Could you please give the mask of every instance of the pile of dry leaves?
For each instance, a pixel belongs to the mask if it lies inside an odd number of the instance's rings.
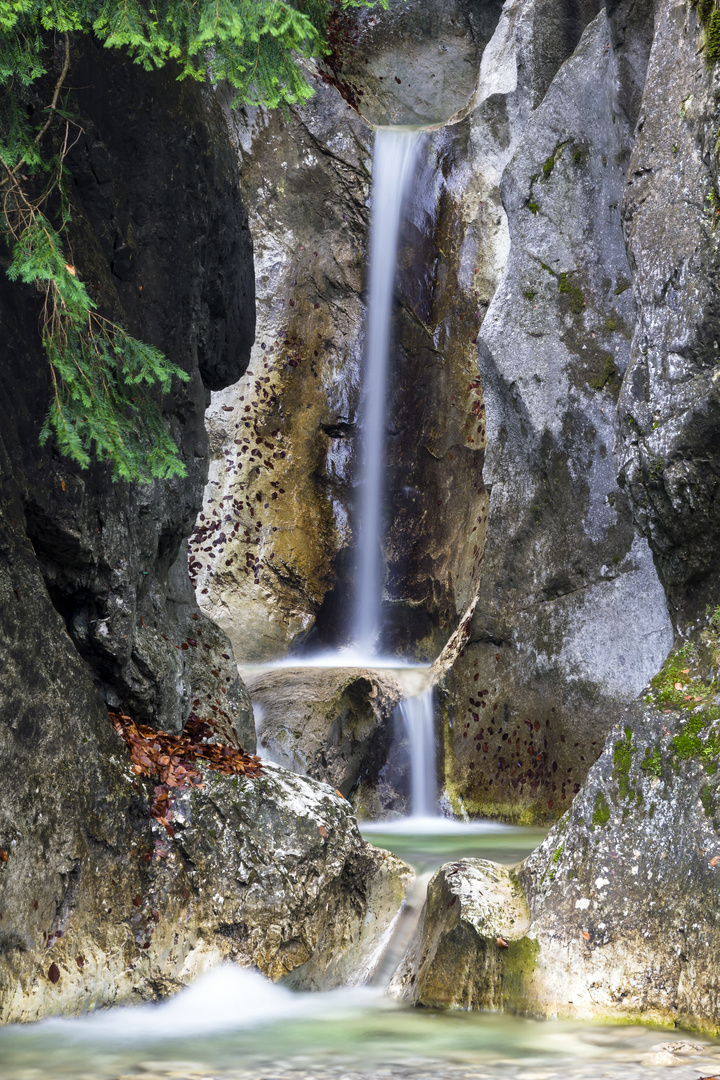
[[[135,722],[128,716],[110,711],[110,722],[130,749],[133,772],[140,776],[158,776],[160,782],[154,789],[154,799],[150,808],[151,813],[171,836],[176,832],[172,824],[171,791],[184,789],[190,786],[203,787],[202,774],[195,763],[200,761],[209,768],[227,775],[257,777],[262,769],[259,758],[229,746],[210,741],[215,735],[214,724],[191,714],[182,733],[176,736]]]

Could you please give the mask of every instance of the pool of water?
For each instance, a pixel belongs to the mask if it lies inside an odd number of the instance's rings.
[[[211,972],[175,998],[161,1004],[112,1009],[79,1019],[59,1019],[0,1029],[0,1077],[5,1080],[189,1080],[357,1080],[386,1077],[425,1080],[645,1080],[666,1075],[683,1080],[720,1076],[720,1046],[707,1039],[637,1026],[618,1027],[566,1022],[544,1022],[504,1015],[408,1009],[385,998],[381,988],[353,988],[318,994],[297,993],[270,983],[257,973],[228,966]],[[368,838],[413,863],[421,873],[428,873],[444,861],[471,856],[511,863],[523,858],[542,838],[542,832],[492,825],[461,825],[430,819],[362,826]]]
[[[522,861],[545,838],[546,830],[510,826],[492,822],[463,822],[440,817],[408,817],[389,822],[360,822],[360,828],[366,839],[376,845],[391,851],[412,866],[418,874],[424,874],[434,870],[444,863],[462,858],[482,858],[505,864],[513,864]]]

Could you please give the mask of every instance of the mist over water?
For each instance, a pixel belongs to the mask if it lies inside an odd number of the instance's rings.
[[[363,450],[358,521],[359,547],[357,590],[351,638],[359,653],[371,655],[377,651],[380,622],[383,570],[382,550],[385,449],[389,357],[392,338],[392,315],[398,244],[404,197],[414,169],[420,131],[396,128],[377,128],[375,137],[372,182],[372,204],[369,255],[369,280],[365,348],[364,396],[361,405],[361,430]]]

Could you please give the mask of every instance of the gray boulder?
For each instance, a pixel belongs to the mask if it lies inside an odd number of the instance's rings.
[[[339,790],[343,796],[363,801],[363,779],[385,765],[393,738],[393,712],[401,697],[401,688],[391,673],[348,668],[279,668],[256,676],[246,675],[248,688],[255,711],[260,752],[295,772],[324,781]]]
[[[380,940],[397,913],[413,876],[407,865],[362,841],[348,803],[330,788],[267,763],[257,780],[205,774],[205,789],[178,794],[173,803],[175,836],[172,840],[158,824],[142,823],[142,803],[133,793],[134,779],[122,750],[104,767],[114,783],[115,851],[107,855],[98,837],[73,846],[67,838],[57,873],[67,884],[56,908],[48,875],[38,882],[27,877],[31,825],[22,809],[13,822],[0,818],[0,844],[9,857],[0,863],[0,888],[4,900],[0,928],[0,1022],[27,1021],[58,1013],[79,1013],[92,1008],[166,996],[224,960],[255,967],[275,981],[290,975],[299,988],[327,988],[367,977]],[[126,818],[135,821],[135,830],[126,828]]]

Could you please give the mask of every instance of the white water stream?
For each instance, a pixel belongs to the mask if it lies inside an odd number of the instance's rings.
[[[434,714],[435,708],[435,696],[433,687],[429,687],[420,694],[403,699],[398,706],[398,711],[404,725],[408,740],[410,758],[411,814],[412,818],[431,818],[437,814],[437,773]]]
[[[380,625],[383,567],[382,551],[385,451],[389,360],[392,337],[392,314],[398,245],[403,203],[415,164],[419,134],[417,130],[397,128],[378,128],[376,132],[373,161],[368,300],[365,345],[364,391],[361,409],[361,431],[363,448],[358,521],[359,553],[357,589],[352,638],[358,652],[371,656],[377,650]]]

